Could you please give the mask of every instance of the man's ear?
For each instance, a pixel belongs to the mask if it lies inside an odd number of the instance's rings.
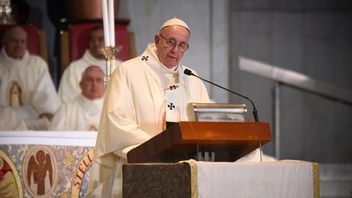
[[[79,83],[79,86],[81,90],[83,89],[82,86],[83,88],[82,83],[82,79]]]
[[[160,41],[160,37],[157,35],[156,34],[154,38],[155,44],[158,44]]]

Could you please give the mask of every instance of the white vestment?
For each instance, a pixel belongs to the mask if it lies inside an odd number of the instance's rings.
[[[38,116],[43,113],[49,113],[53,114],[60,106],[61,102],[57,94],[53,83],[49,73],[47,64],[39,56],[31,55],[26,50],[24,57],[21,59],[14,59],[8,56],[4,48],[2,48],[0,55],[1,95],[0,96],[1,105],[6,106],[11,106],[12,109],[17,111],[18,113],[26,123],[29,129],[38,130],[46,130],[48,126],[49,122],[46,118],[38,119]]]
[[[28,130],[26,125],[22,118],[18,116],[16,112],[15,112],[9,107],[1,107],[0,105],[0,131],[24,131]]]
[[[105,68],[106,63],[105,59],[98,59],[93,56],[89,51],[88,48],[84,53],[83,57],[70,63],[68,67],[65,70],[61,78],[58,92],[59,96],[63,103],[66,103],[80,95],[81,91],[80,87],[79,86],[79,82],[81,81],[83,72],[88,68],[88,67],[93,65],[98,66],[105,72]],[[119,65],[121,62],[118,60],[116,60],[116,65]]]
[[[77,130],[86,131],[90,130],[93,131],[97,131],[99,124],[101,111],[103,103],[103,98],[99,99],[93,100],[88,99],[82,95],[79,95],[78,97],[71,101],[67,103],[62,105],[55,114],[49,126],[49,130]]]
[[[202,81],[192,76],[188,76],[183,73],[185,66],[179,65],[176,71],[171,71],[159,62],[156,52],[155,44],[149,44],[144,53],[140,56],[123,63],[116,69],[109,83],[105,98],[97,140],[96,147],[95,160],[90,177],[90,190],[95,190],[89,195],[93,196],[110,197],[120,196],[122,191],[121,175],[122,169],[122,163],[126,163],[126,155],[129,150],[148,140],[154,136],[165,130],[166,114],[166,109],[169,105],[165,93],[173,87],[176,87],[177,95],[176,104],[174,109],[177,110],[176,117],[180,120],[171,120],[174,121],[187,121],[188,117],[186,109],[189,102],[209,102],[208,93]]]

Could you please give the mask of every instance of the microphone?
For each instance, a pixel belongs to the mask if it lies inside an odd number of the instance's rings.
[[[184,71],[184,75],[185,74],[189,76],[194,76],[204,81],[213,85],[229,92],[236,95],[246,99],[247,100],[251,103],[253,110],[253,114],[255,122],[259,122],[257,109],[256,108],[254,102],[248,97],[241,94],[235,92],[219,85],[202,78],[194,74],[191,70],[187,69],[185,69]]]

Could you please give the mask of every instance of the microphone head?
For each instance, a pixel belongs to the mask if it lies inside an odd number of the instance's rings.
[[[188,76],[193,75],[192,71],[188,69],[185,69],[184,72],[184,74],[188,75],[190,75]]]

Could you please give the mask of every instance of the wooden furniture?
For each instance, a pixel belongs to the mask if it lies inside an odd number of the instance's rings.
[[[148,141],[133,149],[127,153],[128,162],[131,163],[158,162],[176,162],[181,160],[192,159],[199,151],[204,152],[215,152],[215,161],[234,161],[263,145],[271,140],[270,128],[268,123],[252,122],[180,122],[173,125]]]

